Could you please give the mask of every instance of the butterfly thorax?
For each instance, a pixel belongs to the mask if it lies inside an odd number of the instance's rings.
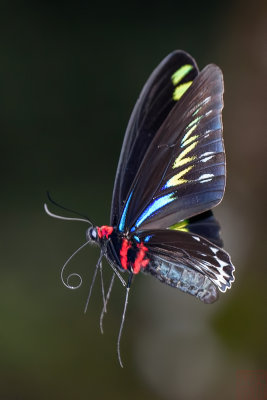
[[[108,259],[116,267],[123,271],[126,270],[130,271],[136,274],[147,267],[149,263],[149,259],[147,255],[148,249],[144,243],[136,235],[134,236],[120,232],[115,228],[111,226],[103,226],[91,228],[87,231],[87,240],[98,244],[101,248],[105,247],[106,248],[105,252]]]

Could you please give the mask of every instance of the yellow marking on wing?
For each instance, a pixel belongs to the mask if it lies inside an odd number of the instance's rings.
[[[188,124],[187,129],[196,124],[198,124],[198,123],[201,119],[202,117],[203,119],[203,115],[199,116],[192,121]]]
[[[184,83],[176,87],[173,93],[173,100],[177,101],[178,100],[182,97],[185,92],[186,92],[193,82],[194,81],[191,81]]]
[[[197,124],[195,125],[190,129],[189,130],[184,136],[181,142],[184,143],[194,130],[196,129],[197,125]]]
[[[185,158],[186,155],[195,148],[198,143],[198,141],[196,141],[183,150],[176,159],[172,167],[174,169],[183,165],[189,162],[194,160],[196,157],[197,156],[187,157]]]
[[[173,85],[177,85],[193,68],[193,66],[189,64],[186,64],[181,67],[173,74],[171,78],[173,83]]]
[[[189,138],[183,143],[182,147],[189,145],[189,144],[199,137],[199,135],[195,135]]]
[[[182,177],[193,168],[193,164],[192,166],[190,166],[181,171],[177,174],[172,177],[172,178],[167,181],[166,186],[167,187],[176,186],[181,184],[186,183],[189,181],[183,178]]]
[[[193,157],[187,157],[183,159],[179,162],[179,167],[183,166],[183,165],[187,164],[192,161],[196,159],[196,156],[191,156]],[[173,165],[173,169],[176,168],[178,167],[176,166],[175,168]]]
[[[187,226],[188,224],[188,220],[185,220],[181,221],[169,227],[169,229],[173,230],[177,230],[187,232],[189,232],[189,230]]]

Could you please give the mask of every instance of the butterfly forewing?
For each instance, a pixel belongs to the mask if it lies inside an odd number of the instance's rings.
[[[125,134],[116,176],[113,194],[111,213],[111,225],[114,226],[118,225],[118,219],[121,217],[130,188],[146,152],[159,128],[173,107],[180,101],[187,89],[191,86],[192,82],[198,73],[198,69],[193,57],[182,51],[174,51],[163,60],[151,75],[144,87],[133,111]]]
[[[223,197],[225,185],[225,159],[222,132],[221,112],[223,105],[223,83],[222,74],[219,68],[213,65],[209,65],[197,76],[188,90],[181,99],[171,111],[154,138],[147,151],[132,185],[128,199],[122,216],[124,228],[129,228],[133,231],[139,229],[149,229],[166,228],[175,223],[205,211],[217,205]]]

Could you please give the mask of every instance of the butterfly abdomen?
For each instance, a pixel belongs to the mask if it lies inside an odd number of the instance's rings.
[[[178,288],[182,291],[190,294],[198,298],[205,303],[212,303],[218,298],[218,293],[215,285],[207,277],[200,273],[191,269],[187,268],[183,265],[175,264],[166,260],[156,258],[151,260],[147,272],[149,272],[162,282],[176,288]]]

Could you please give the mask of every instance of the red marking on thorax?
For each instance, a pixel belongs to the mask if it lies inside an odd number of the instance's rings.
[[[124,238],[122,241],[122,245],[120,250],[120,254],[121,264],[124,269],[127,269],[128,258],[127,253],[128,255],[128,251],[131,246],[131,245],[128,240]]]
[[[101,240],[104,237],[108,238],[112,233],[114,228],[110,226],[100,226],[102,227],[97,227],[98,235]]]
[[[123,237],[120,252],[120,258],[123,269],[127,270],[130,265],[130,267],[134,274],[138,274],[140,272],[141,268],[145,268],[148,264],[149,263],[149,259],[145,259],[148,249],[143,243],[137,244],[138,252],[137,250],[136,256],[134,262],[128,261],[128,252],[129,250],[132,246],[131,242],[124,238]]]
[[[149,259],[144,259],[148,250],[148,248],[142,243],[138,244],[137,243],[137,247],[139,248],[139,250],[136,256],[133,266],[133,273],[135,274],[139,273],[141,268],[145,268],[148,264],[149,263]]]

